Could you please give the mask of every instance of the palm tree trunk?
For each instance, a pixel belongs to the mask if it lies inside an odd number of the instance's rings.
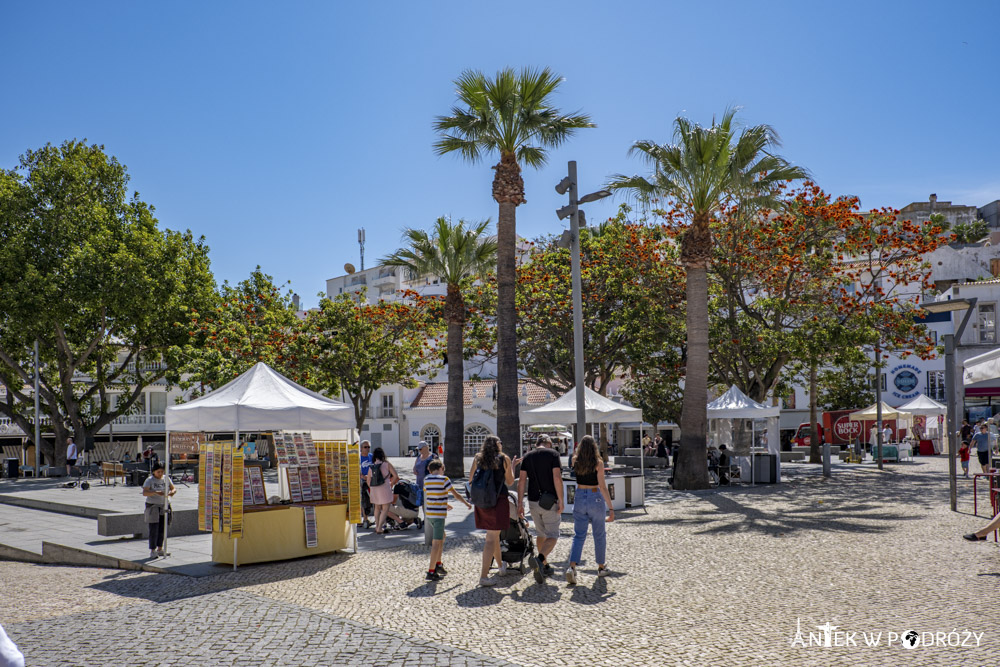
[[[680,444],[675,463],[674,488],[685,490],[709,488],[707,461],[707,378],[709,361],[708,300],[707,266],[700,262],[687,267],[686,291],[687,357],[680,425],[681,429]]]
[[[464,394],[463,324],[449,317],[447,339],[448,385],[445,432],[444,437],[444,459],[446,475],[453,479],[460,479],[465,476],[464,455]],[[452,292],[452,285],[448,285],[448,291]],[[453,299],[449,293],[448,300]]]
[[[509,201],[500,201],[497,229],[497,410],[497,431],[502,443],[504,452],[513,457],[519,455],[521,434],[519,414],[515,296],[516,270],[516,204]]]

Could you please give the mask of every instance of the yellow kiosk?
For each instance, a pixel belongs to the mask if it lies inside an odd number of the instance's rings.
[[[236,437],[230,441],[207,441],[199,445],[199,526],[213,532],[212,560],[228,564],[267,562],[332,552],[347,547],[352,533],[350,525],[360,523],[360,482],[358,445],[348,446],[346,440],[354,421],[351,407],[304,388],[272,370],[266,364],[258,363],[251,370],[212,393],[183,405],[166,408],[167,458],[169,467],[171,432],[230,432]],[[245,465],[239,433],[273,429],[297,429],[276,432],[274,447],[281,480],[289,491],[289,498],[279,504],[268,504],[260,468]],[[343,430],[345,439],[313,442],[309,430]]]

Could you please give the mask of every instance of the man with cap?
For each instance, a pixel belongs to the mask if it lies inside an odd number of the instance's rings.
[[[418,445],[418,454],[413,469],[416,479],[416,484],[423,495],[423,487],[424,479],[427,473],[427,467],[430,462],[438,458],[437,454],[431,452],[429,445],[426,441],[421,440]],[[421,500],[421,504],[424,508],[425,534],[425,540],[429,545],[430,541],[429,522],[426,521],[426,499],[422,495]]]

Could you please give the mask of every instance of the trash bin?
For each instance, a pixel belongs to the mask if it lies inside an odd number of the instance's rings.
[[[14,479],[19,477],[19,460],[16,458],[6,458],[4,464],[5,473],[8,478]]]

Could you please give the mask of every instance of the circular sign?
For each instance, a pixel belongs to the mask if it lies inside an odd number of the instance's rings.
[[[916,389],[918,382],[917,376],[912,371],[904,370],[897,374],[894,379],[894,386],[900,391],[904,393],[909,393]]]
[[[851,420],[847,414],[836,420],[833,427],[836,436],[843,440],[850,440],[861,435],[862,426],[861,422]]]

